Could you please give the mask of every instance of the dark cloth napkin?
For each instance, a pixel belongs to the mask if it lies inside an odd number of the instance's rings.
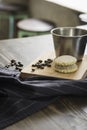
[[[20,72],[4,68],[0,68],[0,129],[2,129],[9,125],[10,125],[36,112],[45,107],[49,104],[54,102],[55,101],[61,96],[87,96],[87,79],[81,80],[72,80],[57,78],[42,76],[38,76],[22,79],[20,76]]]

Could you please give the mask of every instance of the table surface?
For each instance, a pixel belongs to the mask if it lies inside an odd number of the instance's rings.
[[[50,105],[36,113],[31,115],[24,119],[4,129],[5,130],[86,130],[87,128],[87,97],[69,97],[63,98],[65,97],[60,97],[55,103]],[[8,40],[4,40],[0,41],[0,66],[3,66],[10,62],[11,59],[15,59],[22,62],[25,66],[27,65],[37,57],[41,55],[40,54],[47,52],[49,50],[53,50],[53,43],[51,35],[43,35],[45,36],[41,36],[26,38],[16,39]]]
[[[70,8],[80,12],[87,13],[87,1],[85,0],[45,0],[56,4],[57,4]]]

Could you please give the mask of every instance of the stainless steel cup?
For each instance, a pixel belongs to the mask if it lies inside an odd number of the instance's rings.
[[[75,27],[57,27],[59,28],[55,28],[51,30],[51,35],[52,33],[54,43],[54,47],[56,55],[56,57],[60,56],[61,55],[71,55],[77,58],[78,62],[80,60],[82,60],[84,53],[86,45],[87,39],[87,30],[80,29]]]

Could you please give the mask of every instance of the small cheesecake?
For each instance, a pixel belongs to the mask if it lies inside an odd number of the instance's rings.
[[[75,57],[68,55],[64,55],[60,56],[55,59],[54,59],[53,63],[55,71],[62,73],[71,73],[77,71],[78,67],[76,64],[77,60]]]

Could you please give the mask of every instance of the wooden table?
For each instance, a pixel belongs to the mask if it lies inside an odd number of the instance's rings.
[[[6,128],[3,130],[86,130],[87,128],[87,97],[82,97],[84,98],[78,97],[70,97],[64,98],[66,97],[61,97],[53,104],[52,104],[36,113]],[[10,60],[14,58],[15,59],[22,62],[25,66],[27,65],[37,57],[41,54],[49,50],[53,50],[53,44],[51,35],[43,35],[45,36],[41,36],[26,38],[18,39],[6,40],[0,41],[0,65],[2,66],[8,63],[9,63]]]

